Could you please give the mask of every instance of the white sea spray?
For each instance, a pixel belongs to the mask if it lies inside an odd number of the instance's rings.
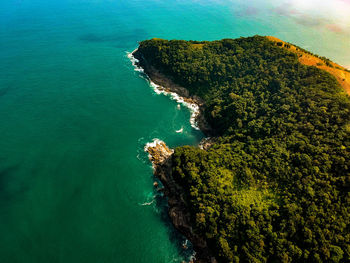
[[[138,205],[142,206],[148,206],[152,205],[155,201],[155,197],[152,201],[143,203]]]
[[[156,94],[162,94],[169,97],[174,100],[178,103],[183,105],[189,109],[191,113],[190,122],[191,125],[194,129],[199,130],[198,124],[196,120],[196,119],[200,112],[199,107],[196,103],[192,103],[188,102],[182,97],[177,94],[178,93],[166,91],[166,90],[163,86],[158,85],[151,80],[147,74],[145,74],[144,69],[138,65],[139,60],[133,56],[133,53],[138,49],[135,49],[135,50],[129,53],[127,53],[127,56],[130,60],[131,61],[135,71],[143,73],[146,77],[146,79]]]
[[[133,56],[133,53],[138,49],[135,49],[135,50],[131,52],[127,52],[127,56],[130,60],[131,61],[135,71],[139,72],[144,73],[144,69],[142,67],[138,66],[138,64],[139,60]]]
[[[177,133],[182,133],[183,131],[183,127],[179,128],[181,129],[174,131]]]
[[[165,142],[157,138],[154,138],[152,141],[152,142],[145,143],[147,144],[144,147],[144,151],[147,152],[148,152],[148,149],[151,148],[155,147],[160,144]]]
[[[182,97],[177,94],[178,93],[166,91],[163,86],[158,85],[153,82],[148,78],[147,81],[148,79],[149,84],[157,94],[162,94],[166,96],[169,96],[170,98],[178,103],[183,105],[189,109],[191,113],[190,121],[191,125],[194,129],[199,130],[199,128],[196,119],[200,112],[199,107],[196,103],[192,103],[188,102]]]

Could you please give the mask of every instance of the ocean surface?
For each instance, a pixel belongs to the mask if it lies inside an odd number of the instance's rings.
[[[173,39],[210,40],[255,35],[273,35],[329,58],[345,66],[350,66],[350,33],[348,16],[332,15],[332,7],[324,6],[324,13],[317,13],[299,1],[284,1],[120,0],[1,0],[0,5],[0,263],[93,262],[180,262],[188,259],[193,251],[180,248],[184,239],[175,232],[168,219],[164,200],[153,189],[152,169],[144,149],[145,144],[156,138],[163,140],[172,147],[188,144],[196,145],[204,136],[190,125],[190,110],[164,95],[158,95],[133,67],[126,53],[136,49],[139,41],[154,37]],[[339,0],[336,8],[347,11],[347,2]]]

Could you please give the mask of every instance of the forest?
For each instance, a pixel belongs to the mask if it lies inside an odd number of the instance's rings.
[[[186,203],[192,217],[192,224],[196,232],[203,234],[219,262],[350,262],[350,100],[332,75],[315,67],[302,65],[295,54],[262,36],[256,36],[247,38],[227,39],[216,41],[192,41],[153,39],[140,42],[139,51],[147,62],[189,90],[190,94],[200,96],[205,102],[204,115],[214,132],[216,141],[207,151],[191,146],[176,147],[172,158],[174,179],[185,189]]]

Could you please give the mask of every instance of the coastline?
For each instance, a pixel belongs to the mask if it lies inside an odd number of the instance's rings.
[[[191,96],[186,88],[183,87],[174,83],[170,77],[163,74],[152,66],[147,63],[142,57],[142,54],[138,53],[138,49],[136,49],[127,55],[131,61],[136,71],[141,73],[145,75],[146,79],[150,85],[157,94],[162,94],[168,96],[172,99],[188,108],[191,112],[190,122],[192,127],[197,130],[201,130],[205,135],[207,137],[214,133],[213,131],[205,119],[204,116],[205,105],[203,100],[197,96]]]
[[[203,263],[216,263],[217,261],[210,251],[205,238],[194,233],[191,224],[191,213],[187,210],[184,195],[184,191],[182,187],[176,183],[172,176],[172,157],[174,150],[167,147],[166,143],[158,139],[154,139],[153,141],[146,144],[144,150],[148,153],[148,157],[152,164],[154,174],[162,183],[164,187],[164,193],[168,200],[169,209],[168,214],[175,228],[191,242],[194,248],[195,255],[190,262]],[[151,86],[157,94],[169,95],[174,100],[190,109],[191,113],[190,123],[193,128],[201,131],[207,136],[199,143],[198,147],[205,150],[210,147],[214,139],[208,136],[214,132],[204,118],[204,103],[198,96],[190,96],[188,90],[174,83],[171,78],[166,76],[150,65],[142,58],[142,54],[137,53],[137,49],[127,55],[136,71],[143,73]]]
[[[193,232],[193,229],[191,223],[191,213],[187,208],[184,196],[184,189],[178,184],[177,184],[172,175],[172,156],[174,151],[168,147],[162,140],[155,139],[146,145],[144,149],[148,154],[149,159],[152,163],[154,174],[162,183],[163,187],[161,190],[163,191],[168,200],[168,214],[173,225],[183,236],[192,243],[194,250],[194,254],[188,263],[218,263],[214,256],[213,256],[205,238]]]

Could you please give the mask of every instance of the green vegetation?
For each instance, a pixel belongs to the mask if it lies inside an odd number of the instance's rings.
[[[205,235],[219,262],[350,262],[350,100],[333,76],[322,70],[300,64],[297,55],[279,47],[263,37],[256,36],[251,38],[227,39],[211,42],[171,41],[156,39],[140,42],[139,51],[148,62],[188,89],[192,95],[199,95],[205,102],[205,117],[214,129],[218,138],[214,145],[207,151],[187,146],[176,148],[173,157],[173,174],[176,181],[185,188],[188,208],[192,213],[192,222],[196,232]]]

